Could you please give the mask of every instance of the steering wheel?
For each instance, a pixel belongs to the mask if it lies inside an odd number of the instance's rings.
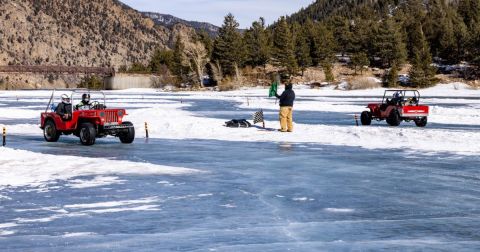
[[[93,109],[97,110],[101,110],[106,109],[106,106],[103,104],[97,101],[92,102],[92,105]]]

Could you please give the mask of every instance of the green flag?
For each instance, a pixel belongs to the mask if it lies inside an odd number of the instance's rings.
[[[273,97],[276,96],[278,88],[278,84],[277,82],[273,82],[270,88],[269,93],[269,97]]]

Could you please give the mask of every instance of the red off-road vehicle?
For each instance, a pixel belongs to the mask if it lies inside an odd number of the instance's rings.
[[[386,120],[387,123],[392,126],[399,126],[402,121],[414,121],[417,127],[425,127],[427,124],[427,118],[429,114],[429,106],[424,105],[420,105],[420,94],[418,90],[386,90],[383,98],[382,103],[371,103],[366,107],[370,110],[362,112],[361,117],[362,125],[370,125],[373,119],[379,121]]]
[[[60,135],[74,135],[78,137],[83,145],[94,145],[96,138],[105,137],[111,135],[119,138],[122,143],[129,144],[133,142],[135,137],[135,130],[133,124],[130,122],[123,121],[123,117],[127,115],[125,109],[107,109],[105,95],[103,92],[91,92],[98,94],[103,95],[103,103],[96,101],[90,106],[83,110],[78,110],[74,109],[74,98],[80,94],[79,92],[73,92],[70,97],[72,106],[72,118],[69,120],[65,120],[54,111],[55,109],[51,106],[53,95],[53,92],[46,110],[41,115],[41,129],[43,129],[44,137],[47,142],[58,142]]]

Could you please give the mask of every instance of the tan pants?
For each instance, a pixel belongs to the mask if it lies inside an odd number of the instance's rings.
[[[291,107],[280,107],[280,111],[279,115],[280,119],[281,131],[285,132],[287,131],[292,132],[293,130],[293,108]]]

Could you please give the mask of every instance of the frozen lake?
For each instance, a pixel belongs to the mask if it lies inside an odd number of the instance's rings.
[[[478,171],[479,155],[464,155],[452,152],[428,151],[397,147],[371,148],[309,142],[279,141],[278,133],[252,129],[228,129],[234,134],[261,134],[276,140],[248,141],[202,138],[197,136],[173,139],[161,128],[153,128],[153,138],[146,140],[137,127],[137,138],[133,145],[122,145],[114,138],[99,139],[93,147],[82,147],[75,137],[62,137],[58,143],[46,143],[39,129],[37,134],[18,134],[14,125],[36,124],[35,118],[3,118],[0,114],[0,123],[15,128],[8,139],[8,147],[35,153],[72,157],[73,164],[77,158],[85,157],[196,169],[199,173],[170,175],[156,175],[128,174],[111,172],[49,181],[40,185],[0,186],[0,251],[253,251],[478,251],[480,247],[480,192]],[[193,114],[195,119],[210,118],[220,121],[236,118],[248,118],[256,109],[255,96],[251,96],[252,108],[244,108],[243,97],[233,100],[168,94],[139,94],[150,97],[143,103],[135,99],[129,100],[129,94],[114,93],[133,110],[147,109],[156,104],[182,103],[190,105],[180,110]],[[298,110],[295,115],[297,123],[314,127],[318,125],[349,127],[354,123],[352,116],[355,112],[348,108],[336,111]],[[450,97],[429,97],[441,109],[478,107],[476,98],[464,97],[457,102]],[[474,133],[480,126],[460,122],[449,124],[439,120],[420,132],[431,130]],[[3,97],[3,107],[30,107],[35,113],[43,107],[44,95],[18,101]],[[360,95],[353,98],[331,96],[324,98],[335,106],[363,106],[366,101],[379,98],[375,96]],[[397,132],[381,123],[371,126],[385,134]],[[265,110],[267,119],[275,121],[277,111],[274,105]],[[402,134],[418,131],[412,124],[402,126]],[[299,97],[299,103],[316,102],[308,97]],[[0,164],[0,169],[16,169],[8,164]]]

